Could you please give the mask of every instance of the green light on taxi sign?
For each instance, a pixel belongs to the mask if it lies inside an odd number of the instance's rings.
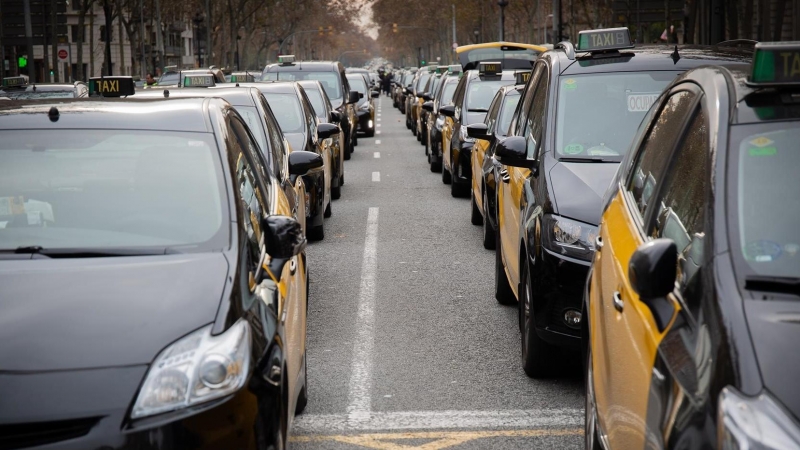
[[[183,80],[183,87],[210,87],[215,86],[215,82],[214,77],[211,73],[206,75],[199,75],[185,76]]]
[[[292,63],[295,62],[295,55],[279,55],[278,58],[278,62],[282,64]]]
[[[233,73],[230,80],[232,82],[254,82],[255,78],[252,74],[248,73]]]
[[[753,86],[786,85],[800,85],[800,42],[766,42],[756,44],[752,67],[752,72],[746,84]]]
[[[577,51],[588,52],[633,48],[629,30],[625,27],[615,28],[579,31]]]

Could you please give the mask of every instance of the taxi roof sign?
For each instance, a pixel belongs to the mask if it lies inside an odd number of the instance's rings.
[[[99,95],[105,97],[118,97],[134,95],[135,91],[135,84],[131,76],[116,76],[114,77],[97,77],[89,79],[89,91],[90,95]]]
[[[462,72],[462,68],[461,65],[455,64],[457,65],[451,65],[447,66],[447,69],[448,73],[460,73]]]
[[[233,82],[252,82],[256,81],[254,75],[249,73],[250,72],[237,72],[239,73],[235,73],[231,74],[231,78],[230,81]]]
[[[800,41],[792,42],[762,42],[755,45],[751,76],[745,82],[751,86],[795,86],[800,85]]]
[[[278,62],[282,64],[286,64],[295,62],[295,55],[279,55],[278,58]]]
[[[515,73],[515,84],[519,85],[522,84],[527,84],[527,83],[531,76],[532,71],[519,71]]]
[[[211,87],[215,86],[215,79],[213,74],[201,74],[197,75],[184,75],[183,80],[182,87]]]
[[[613,50],[632,48],[634,47],[630,37],[630,33],[628,27],[613,28],[580,31],[578,41],[577,51],[586,52]]]
[[[480,75],[490,76],[495,75],[502,72],[502,63],[498,61],[494,62],[480,62],[478,66],[478,70]]]
[[[16,77],[7,77],[3,79],[2,87],[8,87],[21,86],[26,85],[28,80],[23,76]]]

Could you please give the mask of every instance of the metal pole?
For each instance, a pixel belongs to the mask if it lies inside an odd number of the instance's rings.
[[[51,46],[52,54],[52,65],[54,72],[54,81],[58,82],[61,81],[61,75],[59,65],[58,53],[57,22],[56,18],[57,8],[56,0],[50,0],[50,6],[51,10],[50,15],[52,34]]]
[[[453,4],[452,7],[452,44],[456,44],[457,43],[456,32],[456,11],[455,4]],[[451,61],[452,63],[455,59],[455,48],[452,48],[451,53]]]
[[[145,80],[145,75],[146,65],[144,47],[144,41],[145,37],[144,32],[143,5],[143,0],[139,0],[140,14],[140,44],[141,52],[140,73],[141,79]]]
[[[36,83],[35,71],[34,68],[35,64],[32,33],[31,15],[30,4],[30,0],[23,0],[24,13],[25,27],[26,43],[29,61],[27,68],[30,83]]]
[[[210,66],[211,59],[212,53],[211,28],[210,4],[210,0],[205,0],[206,23],[206,43],[205,60],[204,62],[206,66]]]
[[[2,67],[0,67],[0,83],[5,77],[5,46],[0,42],[0,64],[2,64]],[[0,37],[4,36],[3,35],[2,18],[2,5],[0,5]]]

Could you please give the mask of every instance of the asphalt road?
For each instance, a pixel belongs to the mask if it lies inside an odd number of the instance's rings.
[[[291,447],[295,449],[488,449],[581,448],[583,438],[583,383],[579,370],[572,368],[553,379],[529,380],[520,367],[517,308],[500,306],[493,298],[494,253],[481,247],[481,228],[470,224],[469,199],[454,199],[438,173],[430,173],[423,148],[405,126],[404,117],[384,95],[376,101],[378,133],[374,138],[361,137],[351,160],[346,162],[342,198],[332,204],[332,217],[325,222],[325,240],[308,246],[310,285],[308,328],[308,376],[310,400],[305,412],[294,420]]]

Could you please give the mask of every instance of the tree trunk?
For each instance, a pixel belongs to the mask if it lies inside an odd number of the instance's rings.
[[[696,19],[697,15],[697,0],[690,0],[688,4],[688,13],[686,16],[685,35],[684,44],[692,44],[696,43],[695,36],[695,29],[697,21]]]
[[[776,7],[776,12],[775,16],[776,18],[775,23],[775,27],[773,32],[772,41],[780,41],[782,33],[784,16],[786,7],[787,0],[778,0]]]
[[[762,41],[767,39],[771,34],[771,25],[770,21],[771,17],[770,10],[771,2],[768,0],[759,0],[759,13],[758,15],[759,19],[758,21],[760,25],[757,40]]]
[[[76,48],[77,52],[76,57],[78,72],[78,74],[73,74],[73,78],[76,80],[86,81],[83,69],[83,59],[84,55],[83,48],[85,37],[86,24],[85,23],[86,15],[91,8],[94,0],[83,0],[78,11],[78,24],[79,32],[77,38]]]
[[[753,27],[754,7],[754,0],[745,0],[745,12],[742,18],[742,31],[743,29],[742,37],[748,39],[753,39],[754,37]]]
[[[125,59],[124,52],[124,46],[123,23],[123,16],[120,8],[119,15],[118,25],[119,43],[119,58],[120,66],[118,72],[119,75],[124,75],[124,67],[125,69],[124,63]]]
[[[729,31],[728,34],[727,39],[733,40],[739,38],[739,34],[738,30],[739,22],[738,14],[737,1],[728,1],[727,4],[727,12],[726,12]]]
[[[113,36],[112,21],[113,21],[112,12],[112,6],[109,0],[103,0],[104,22],[105,20],[104,31],[105,48],[104,57],[104,67],[105,76],[113,76],[111,49],[111,36]]]

